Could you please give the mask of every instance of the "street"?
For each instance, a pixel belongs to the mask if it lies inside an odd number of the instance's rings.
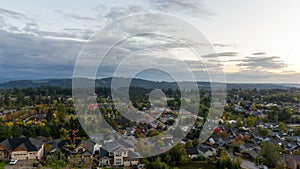
[[[252,162],[241,158],[242,162],[242,168],[247,169],[258,169],[258,166],[254,163]],[[231,153],[227,152],[229,157],[232,159],[237,157],[239,156],[235,156]]]

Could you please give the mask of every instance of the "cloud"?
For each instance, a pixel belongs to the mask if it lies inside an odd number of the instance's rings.
[[[268,53],[260,52],[256,52],[258,53],[254,53],[251,55],[266,55]]]
[[[239,82],[250,83],[259,82],[263,83],[268,82],[280,83],[284,82],[293,83],[299,83],[300,73],[293,71],[287,69],[288,65],[278,56],[268,56],[267,53],[253,53],[252,56],[242,57],[239,59],[234,59],[226,61],[228,62],[237,62],[236,67],[238,71],[234,72],[226,72],[226,78],[228,82]]]
[[[109,21],[115,20],[122,17],[132,14],[142,12],[146,12],[146,9],[145,11],[144,7],[136,5],[130,5],[126,7],[111,7],[106,14],[103,14],[103,17],[107,19]]]
[[[291,73],[287,73],[289,74],[283,73],[278,73],[267,71],[261,70],[257,70],[253,69],[255,70],[244,70],[237,72],[231,73],[227,73],[226,76],[227,82],[231,82],[232,83],[236,82],[251,83],[299,83],[299,81],[300,73],[295,73],[297,72]]]
[[[160,11],[166,12],[177,13],[182,13],[190,15],[199,17],[200,16],[210,16],[215,14],[207,8],[203,2],[204,1],[196,0],[152,0],[145,0],[149,2],[150,6]]]
[[[20,20],[28,17],[26,17],[26,16],[20,13],[13,11],[1,8],[0,9],[0,16],[8,17],[12,17],[12,18]]]
[[[237,65],[242,67],[242,69],[249,70],[261,69],[268,70],[276,70],[284,68],[286,68],[288,65],[282,61],[278,60],[281,58],[277,56],[263,56],[253,57],[255,56],[249,57],[245,57],[245,59],[241,60],[240,59],[241,63]]]
[[[23,79],[57,77],[71,77],[74,63],[83,44],[83,43],[75,41],[59,40],[50,39],[44,38],[30,34],[20,33],[14,33],[0,30],[0,34],[1,38],[0,43],[1,48],[0,51],[0,63],[1,80],[13,78],[18,79]]]
[[[100,4],[96,7],[92,9],[99,12],[100,12],[100,17],[102,17],[108,20],[109,21],[113,20],[132,14],[143,12],[160,12],[173,14],[177,14],[179,13],[184,14],[195,17],[204,17],[214,15],[212,11],[207,8],[203,1],[195,0],[187,0],[183,1],[177,0],[141,0],[148,3],[149,4],[141,5],[130,4],[126,6],[113,6],[109,7],[102,4]]]
[[[79,52],[86,40],[90,38],[94,32],[93,28],[89,29],[77,27],[64,27],[56,31],[41,29],[38,22],[31,18],[21,13],[0,8],[0,71],[2,79],[33,79],[59,77],[71,77],[73,72],[74,65]],[[244,57],[233,51],[229,51],[220,53],[201,56],[207,59],[206,64],[195,61],[185,61],[186,63],[197,76],[201,80],[207,81],[208,76],[207,69],[215,76],[222,78],[223,75],[220,70],[225,66],[217,60],[217,57],[230,57],[235,58],[224,62],[234,61],[239,62],[236,66],[239,72],[229,73],[226,75],[229,82],[281,82],[279,81],[293,82],[297,81],[295,77],[299,77],[299,73],[285,70],[287,64],[280,60],[280,57],[274,56],[268,56],[267,53],[259,52],[254,53],[250,56]],[[55,11],[68,19],[77,22],[92,22],[96,24],[104,24],[124,16],[136,13],[150,11],[158,11],[174,13],[178,12],[194,16],[209,16],[214,14],[200,1],[194,0],[181,1],[177,0],[143,0],[149,2],[150,7],[135,5],[129,5],[125,7],[108,7],[101,5],[94,9],[100,12],[93,17],[71,13],[65,13],[61,11]],[[182,47],[180,43],[176,43],[165,39],[143,36],[145,37],[137,37],[119,46],[117,52],[112,51],[108,60],[105,60],[98,71],[104,76],[112,76],[116,67],[116,61],[121,58],[121,55],[131,53],[152,46],[153,49],[178,48]],[[174,69],[175,74],[184,77],[183,69],[185,65],[179,60],[171,58],[158,58],[151,59],[151,64],[156,65],[163,65],[170,69]],[[99,42],[104,45],[101,47],[100,52],[107,49],[105,45],[114,40],[113,37],[107,36],[107,39],[103,39]],[[133,60],[140,66],[144,67],[148,66],[149,62],[145,62],[145,57],[140,57]],[[234,47],[231,44],[213,43],[212,46],[221,48]],[[22,23],[22,26],[17,26],[12,24],[11,19],[18,20]],[[138,23],[135,29],[151,30],[151,28],[145,27],[141,27]],[[152,78],[160,78],[161,74],[152,75]],[[133,71],[132,67],[128,63],[128,71]],[[283,70],[278,73],[271,72],[274,70]],[[121,29],[125,25],[120,25],[116,30]],[[165,25],[157,25],[166,30]],[[167,45],[163,44],[167,41]]]
[[[235,45],[230,44],[216,43],[211,44],[215,47],[221,47],[225,48],[229,47],[233,47]]]
[[[236,52],[223,52],[219,53],[214,53],[201,56],[204,58],[212,58],[225,57],[229,57],[238,56],[238,53]]]
[[[92,17],[88,16],[84,16],[72,13],[65,13],[60,10],[55,10],[55,12],[59,13],[65,17],[68,18],[76,20],[80,20],[86,22],[91,21],[95,22],[99,22],[100,20],[100,18]]]
[[[15,11],[4,9],[0,8],[0,29],[5,30],[12,32],[22,32],[22,29],[28,24],[29,27],[29,24],[34,24],[34,18],[31,17]]]
[[[221,52],[223,53],[218,53],[219,56],[236,56],[239,54],[236,52]]]

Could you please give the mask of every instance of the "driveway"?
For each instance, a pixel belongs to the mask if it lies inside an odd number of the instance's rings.
[[[35,160],[21,160],[19,161],[14,165],[7,164],[5,167],[5,169],[31,169],[35,168],[33,166],[33,164]]]
[[[241,167],[247,169],[258,169],[258,166],[254,163],[252,162],[241,158],[242,162]],[[235,157],[237,156],[234,156],[231,152],[227,152],[228,156],[232,159]]]

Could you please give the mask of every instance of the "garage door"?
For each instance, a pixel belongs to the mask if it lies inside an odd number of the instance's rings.
[[[12,158],[15,158],[16,160],[16,158],[20,160],[26,160],[27,156],[26,158],[26,154],[14,154],[13,153]]]

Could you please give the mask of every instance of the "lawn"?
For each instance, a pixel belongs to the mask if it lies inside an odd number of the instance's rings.
[[[7,164],[7,162],[0,162],[0,169],[4,169],[4,168]]]
[[[77,115],[66,115],[64,119],[65,121],[69,121],[69,120],[72,116],[73,119],[77,117]]]

